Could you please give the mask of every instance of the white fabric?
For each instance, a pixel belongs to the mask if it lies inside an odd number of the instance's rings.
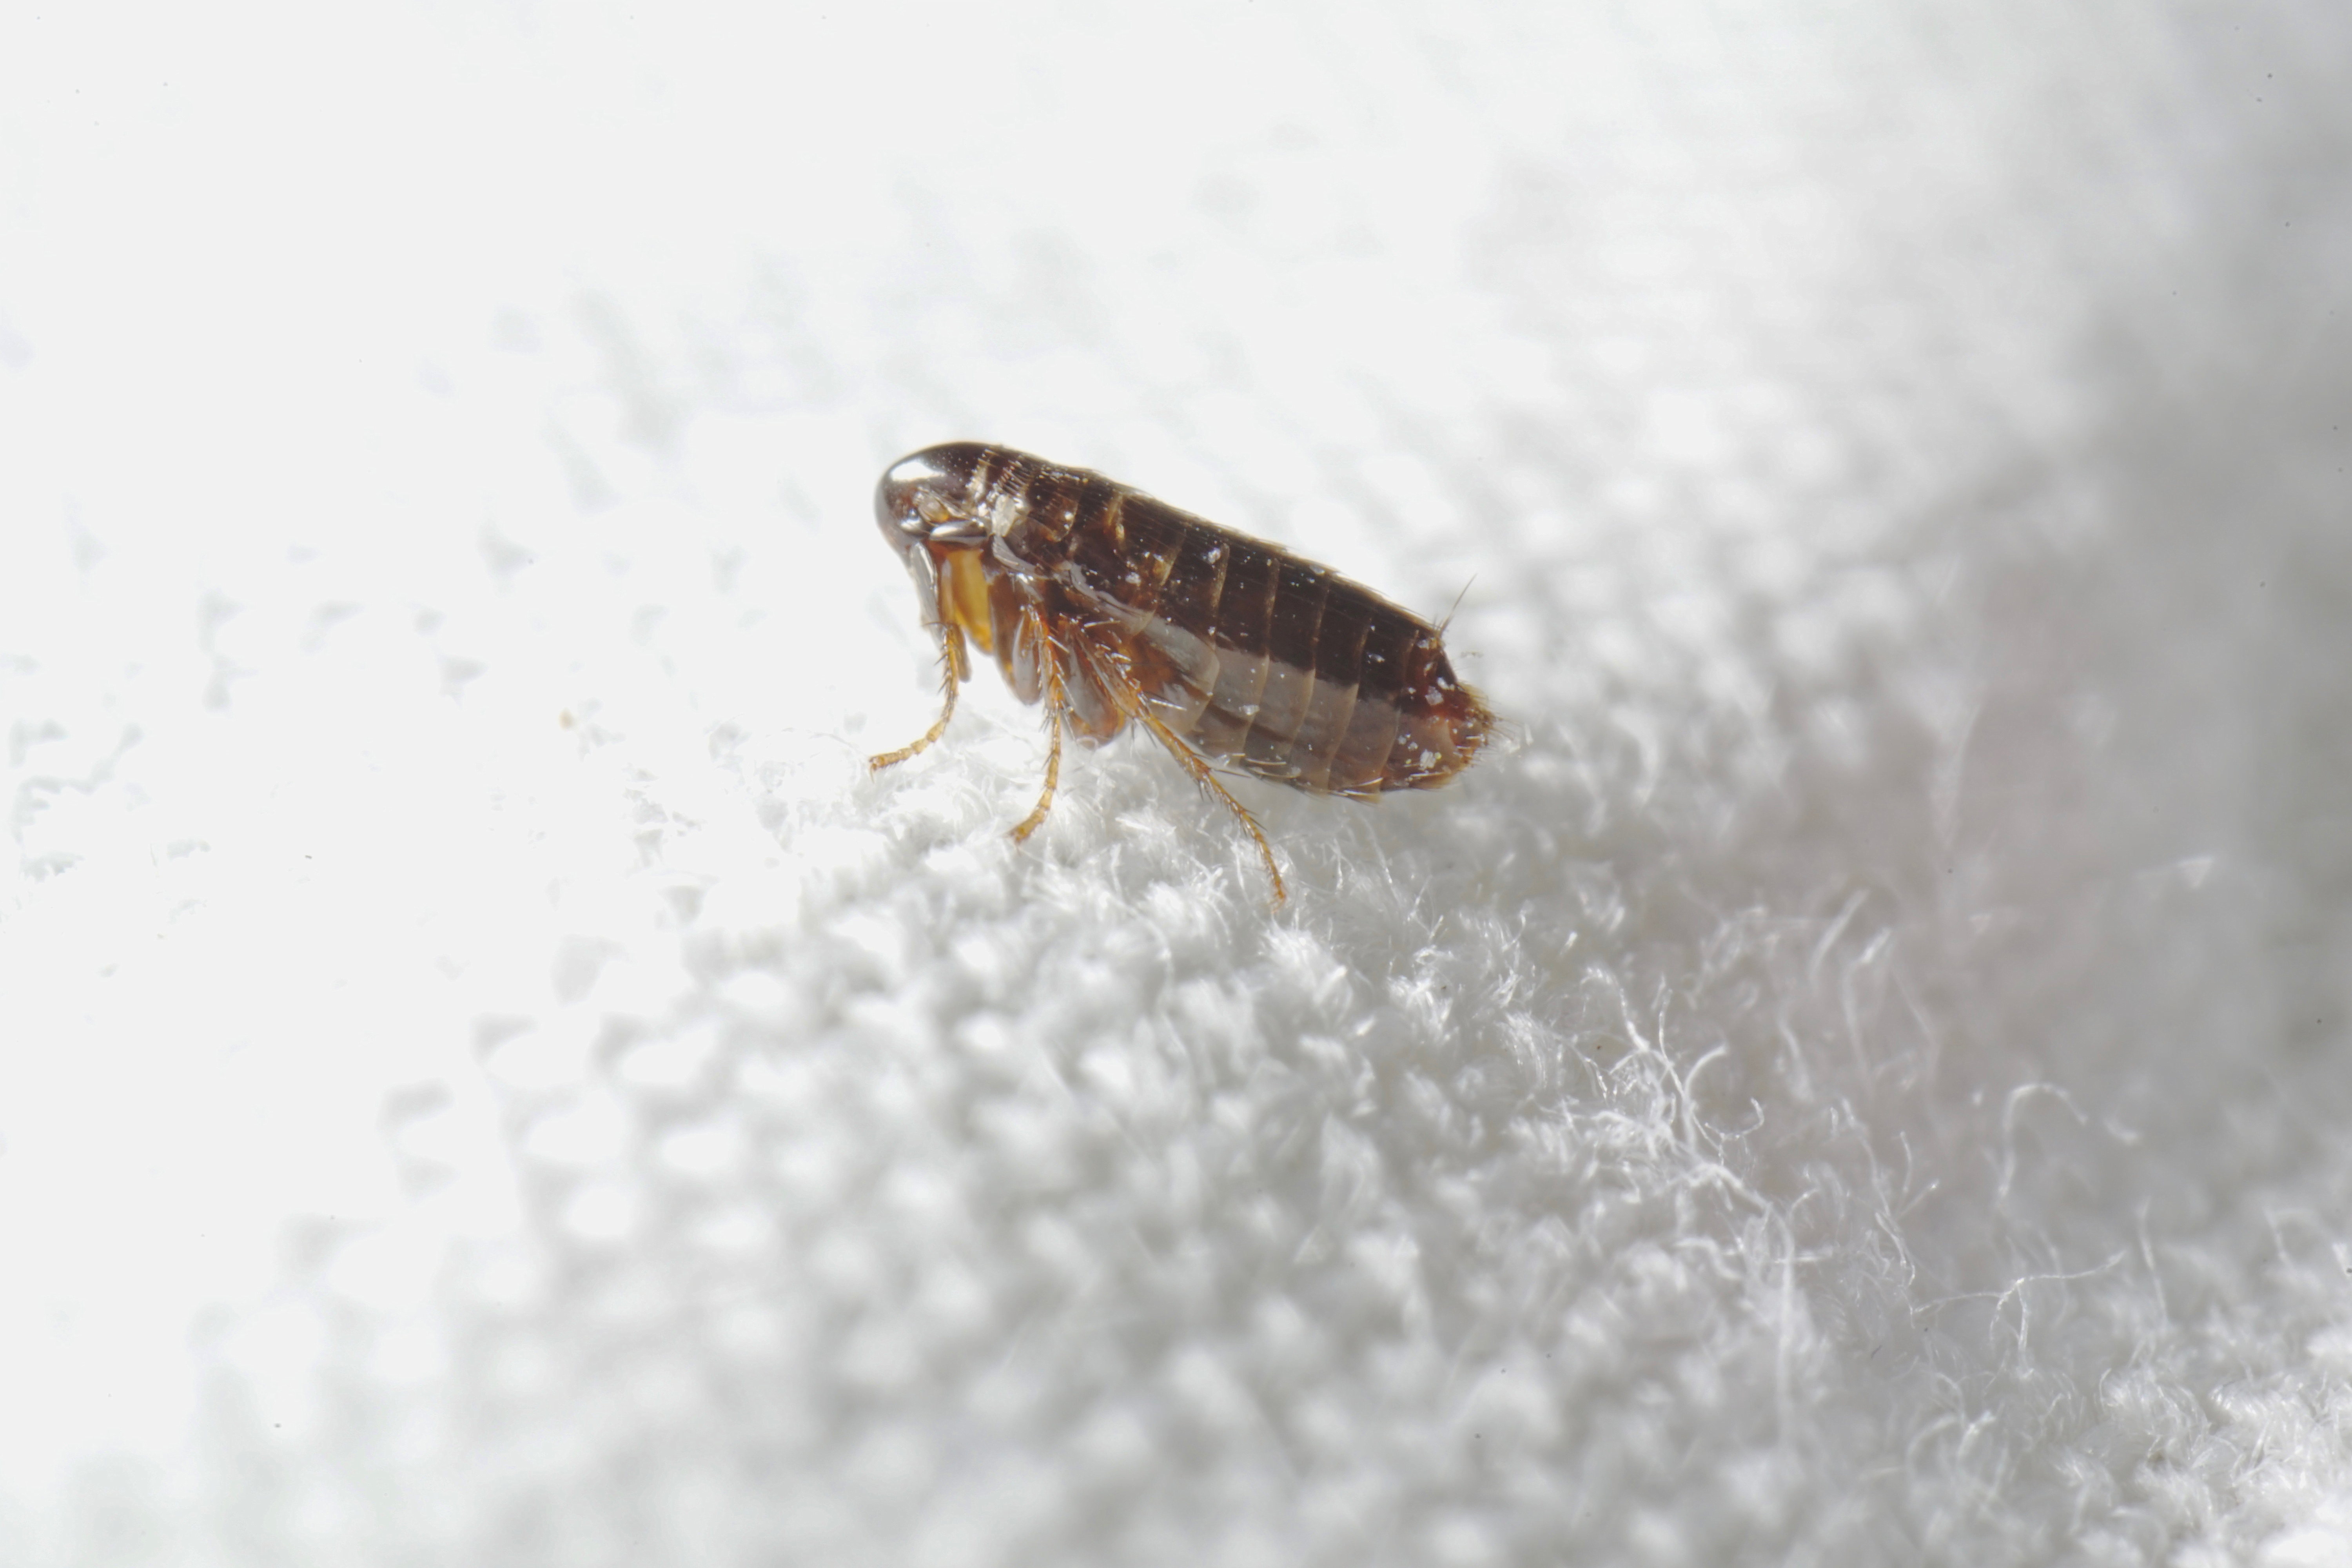
[[[0,888],[0,1563],[1353,1564],[2352,1562],[2352,986],[2351,14],[2330,5],[1423,5],[1286,0],[1134,10],[1024,1],[968,6],[18,8],[0,23],[0,690],[11,840]],[[929,722],[936,669],[868,498],[890,458],[968,437],[1097,468],[1444,614],[1463,668],[1522,733],[1450,790],[1363,808],[1244,784],[1293,888],[1276,913],[1247,842],[1147,742],[1072,755],[1046,829],[1013,847],[1043,768],[1041,727],[984,671],[941,747],[872,780],[862,759]]]

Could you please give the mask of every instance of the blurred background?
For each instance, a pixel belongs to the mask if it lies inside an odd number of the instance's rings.
[[[2352,1555],[2352,14],[2311,4],[1259,4],[279,6],[19,8],[0,20],[0,707],[11,843],[0,857],[0,1563],[23,1563],[2343,1562]],[[863,761],[930,722],[937,668],[869,498],[889,459],[948,438],[987,438],[1092,468],[1327,563],[1432,617],[1519,738],[1446,792],[1366,809],[1250,786],[1294,894],[1271,910],[1248,844],[1144,744],[1073,756],[1048,829],[1013,849],[1043,762],[1039,723],[983,671],[942,748],[877,779]]]

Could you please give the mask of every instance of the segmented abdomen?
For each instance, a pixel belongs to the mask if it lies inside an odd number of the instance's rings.
[[[1019,491],[1020,522],[1003,536],[1007,550],[1066,594],[1089,641],[1120,661],[1148,706],[1176,735],[1204,754],[1311,792],[1355,795],[1444,784],[1470,763],[1493,722],[1478,696],[1455,679],[1434,626],[1339,574],[1092,474],[1030,461],[999,469],[992,489]]]

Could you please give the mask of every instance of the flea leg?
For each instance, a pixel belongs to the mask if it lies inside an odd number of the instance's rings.
[[[1110,658],[1097,657],[1087,660],[1099,677],[1097,684],[1111,694],[1123,712],[1147,728],[1198,784],[1222,802],[1233,814],[1255,844],[1273,884],[1275,906],[1286,902],[1286,889],[1268,842],[1255,817],[1217,780],[1211,767],[1145,705],[1133,683]]]
[[[951,625],[945,628],[942,643],[944,704],[942,714],[925,734],[910,744],[869,758],[869,771],[876,771],[912,758],[941,738],[955,710],[958,689],[962,679],[968,678],[969,667],[961,629]]]
[[[1038,660],[1045,669],[1050,738],[1048,760],[1044,791],[1034,811],[1012,830],[1011,837],[1017,842],[1024,841],[1044,823],[1056,793],[1062,750],[1063,714],[1068,704],[1057,651],[1046,637],[1041,618],[1033,608],[1024,613],[1024,627],[1034,639]]]
[[[1275,906],[1280,906],[1287,898],[1285,884],[1266,838],[1255,819],[1216,779],[1212,769],[1158,718],[1139,704],[1132,715],[1148,728],[1200,784],[1223,803],[1254,840],[1273,884]]]

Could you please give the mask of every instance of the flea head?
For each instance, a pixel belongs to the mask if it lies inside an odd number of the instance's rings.
[[[886,470],[876,489],[877,522],[886,539],[898,550],[916,583],[928,623],[938,625],[941,559],[950,552],[979,548],[991,534],[976,498],[983,486],[986,447],[974,443],[951,443],[927,448],[901,458]]]
[[[925,545],[967,546],[985,539],[989,530],[980,504],[987,447],[977,443],[950,443],[924,449],[896,461],[882,476],[876,491],[877,521],[886,538],[904,554],[918,554]]]

